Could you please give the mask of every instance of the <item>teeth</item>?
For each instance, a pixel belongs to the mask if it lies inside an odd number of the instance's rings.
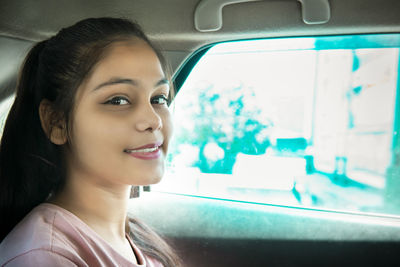
[[[133,150],[125,150],[125,152],[130,153],[147,153],[157,151],[155,150],[159,149],[159,147],[155,147],[153,148],[148,148]]]

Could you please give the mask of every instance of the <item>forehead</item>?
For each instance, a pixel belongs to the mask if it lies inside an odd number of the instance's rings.
[[[128,40],[130,41],[117,42],[113,43],[107,49],[102,57],[93,69],[92,72],[93,73],[100,71],[108,71],[112,73],[114,71],[123,71],[125,67],[127,71],[128,70],[150,70],[154,69],[161,70],[161,65],[159,59],[156,53],[151,46],[144,41],[139,39]]]
[[[82,89],[97,86],[95,85],[114,77],[121,77],[139,80],[148,80],[164,78],[165,75],[159,59],[156,53],[151,46],[142,40],[134,39],[128,41],[116,42],[110,45],[96,65],[93,68],[88,76],[78,90],[82,92]]]

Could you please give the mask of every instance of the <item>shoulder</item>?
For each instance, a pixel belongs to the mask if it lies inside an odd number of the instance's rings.
[[[0,245],[0,266],[106,266],[160,266],[157,261],[150,259],[144,259],[142,253],[138,250],[136,255],[141,255],[140,264],[138,265],[132,263],[113,248],[87,225],[72,213],[60,207],[50,204],[41,204],[30,212],[9,234]]]
[[[45,267],[50,266],[78,266],[72,260],[67,258],[66,256],[49,250],[41,249],[34,249],[9,259],[1,265],[5,267],[20,266],[41,266]]]
[[[67,221],[64,217],[64,214],[53,205],[47,204],[41,204],[32,210],[7,236],[0,245],[0,267],[7,262],[19,263],[14,266],[26,266],[21,262],[34,262],[37,260],[63,261],[68,259],[70,253],[68,238],[63,234],[63,230],[68,228]],[[46,266],[39,263],[35,266]]]

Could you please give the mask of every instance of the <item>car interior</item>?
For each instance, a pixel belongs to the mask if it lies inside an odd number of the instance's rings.
[[[138,22],[149,37],[162,52],[170,66],[176,96],[170,107],[175,116],[175,136],[177,140],[168,163],[170,170],[159,185],[141,187],[139,197],[131,199],[130,213],[151,226],[171,243],[186,266],[398,266],[400,246],[400,88],[399,84],[400,34],[400,2],[396,0],[116,0],[80,1],[76,0],[1,0],[0,5],[0,124],[2,128],[13,98],[20,65],[33,44],[84,18],[109,16],[127,18]]]

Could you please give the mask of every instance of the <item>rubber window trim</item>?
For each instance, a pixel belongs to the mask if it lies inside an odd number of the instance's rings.
[[[195,66],[203,56],[204,54],[208,52],[208,50],[214,46],[216,44],[211,44],[213,45],[208,45],[199,49],[190,56],[178,70],[172,79],[174,87],[175,92],[175,96],[179,91],[180,89],[183,85],[188,77]]]

